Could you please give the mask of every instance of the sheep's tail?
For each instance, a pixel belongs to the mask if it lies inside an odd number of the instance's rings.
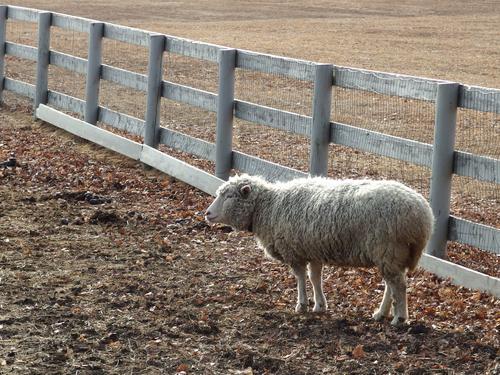
[[[407,269],[411,272],[415,270],[430,238],[433,231],[433,226],[434,218],[430,207],[428,207],[427,214],[426,216],[422,218],[420,226],[415,226],[424,229],[417,232],[409,244],[409,253],[407,261]]]
[[[409,254],[407,262],[407,267],[410,272],[414,271],[416,269],[420,259],[425,247],[425,244],[422,245],[420,242],[419,244],[410,244],[409,247]]]

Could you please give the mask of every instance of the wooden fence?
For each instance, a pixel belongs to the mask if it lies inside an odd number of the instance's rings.
[[[327,175],[328,145],[333,143],[431,168],[430,202],[437,221],[435,231],[420,265],[425,268],[460,285],[486,291],[500,297],[500,279],[482,274],[443,260],[447,241],[454,241],[478,247],[500,255],[500,229],[465,220],[450,214],[451,179],[453,174],[496,184],[500,183],[500,160],[454,150],[457,107],[500,113],[500,90],[469,86],[451,82],[323,64],[229,48],[72,16],[12,6],[0,6],[0,87],[0,98],[4,89],[32,99],[36,117],[84,138],[161,170],[212,195],[232,169],[264,176],[271,180],[284,180],[309,175],[232,149],[232,130],[234,118],[310,137],[310,175]],[[434,144],[427,144],[331,121],[331,99],[333,86],[427,101],[435,103],[435,123]],[[280,75],[312,82],[314,87],[311,117],[239,100],[234,97],[235,68]],[[161,97],[217,113],[215,144],[160,126],[159,112]],[[164,51],[216,63],[219,67],[218,94],[163,80],[162,73]],[[146,115],[144,120],[120,113],[99,105],[99,80],[104,80],[147,93]],[[149,48],[148,75],[143,75],[101,63],[103,37]],[[81,58],[50,50],[50,27],[88,33],[88,59]],[[48,65],[60,67],[86,76],[85,101],[48,88]],[[6,41],[6,19],[38,23],[38,45],[34,47]],[[4,73],[5,54],[37,62],[36,85],[6,77]],[[160,143],[215,163],[215,176],[156,150]],[[144,137],[144,143],[140,144],[95,126],[97,121]],[[84,116],[82,121],[58,111],[54,107]]]

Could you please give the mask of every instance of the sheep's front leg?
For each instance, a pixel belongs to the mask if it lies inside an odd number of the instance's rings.
[[[295,311],[299,313],[307,312],[308,304],[306,288],[306,268],[305,264],[299,264],[297,265],[292,265],[292,272],[295,276],[297,281],[297,285],[298,297],[296,306]]]
[[[323,292],[322,283],[322,274],[323,264],[319,262],[309,262],[309,278],[313,287],[314,296],[314,300],[315,304],[314,305],[313,312],[323,312],[327,310],[327,304],[325,296]]]

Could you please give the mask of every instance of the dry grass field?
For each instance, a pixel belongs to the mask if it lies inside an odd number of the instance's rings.
[[[251,238],[222,227],[209,228],[201,215],[210,198],[190,187],[32,120],[27,102],[7,93],[6,104],[0,111],[0,162],[15,150],[21,166],[0,173],[0,373],[77,374],[265,374],[482,373],[497,374],[500,369],[500,307],[498,299],[456,287],[419,269],[410,279],[410,326],[395,330],[386,323],[372,323],[368,317],[383,293],[379,275],[369,270],[328,269],[325,276],[330,310],[326,315],[293,315],[294,284],[285,267],[262,258]],[[317,1],[139,1],[77,2],[44,0],[10,2],[15,5],[54,11],[237,48],[347,66],[457,81],[466,84],[500,88],[500,1],[474,3],[466,1]],[[431,142],[434,110],[430,103],[336,88],[332,104],[334,120],[425,142]],[[310,115],[312,84],[279,76],[237,70],[236,97],[256,103]],[[308,139],[236,120],[234,135],[234,149],[307,171]],[[397,178],[428,194],[428,169],[331,145],[330,176]],[[497,186],[456,177],[453,186],[452,210],[460,216],[500,228],[500,194]],[[500,115],[459,110],[457,148],[500,159]],[[161,124],[213,142],[215,115],[162,99]],[[214,92],[217,86],[217,65],[168,54],[163,78]],[[108,40],[103,43],[104,63],[145,74],[148,50]],[[143,119],[145,95],[102,81],[101,104]],[[452,260],[498,277],[500,258],[452,242],[449,249]],[[51,48],[86,58],[86,35],[52,28]],[[51,66],[48,87],[83,99],[84,78]],[[34,46],[35,27],[25,23],[8,22],[8,40]],[[8,76],[34,83],[34,64],[9,57],[6,67]],[[89,190],[106,200],[102,205],[91,205],[84,195]],[[189,159],[198,165],[212,171],[211,163]]]
[[[471,2],[467,1],[373,1],[296,1],[236,1],[214,0],[173,2],[117,0],[103,2],[43,1],[13,1],[9,4],[49,10],[121,24],[217,44],[315,61],[441,79],[453,80],[469,84],[500,88],[500,75],[498,69],[500,54],[498,28],[500,24],[500,3],[496,1]]]

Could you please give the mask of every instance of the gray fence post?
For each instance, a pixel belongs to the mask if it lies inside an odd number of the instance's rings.
[[[459,83],[443,83],[438,85],[436,102],[435,125],[432,162],[430,194],[430,202],[435,218],[435,225],[433,233],[427,247],[427,252],[432,255],[441,258],[446,258],[446,247],[448,235],[448,225],[450,208],[451,188],[453,167],[457,106]]]
[[[328,147],[330,140],[330,126],[331,102],[333,79],[333,65],[329,64],[316,64],[314,87],[313,108],[311,135],[310,163],[309,170],[311,176],[326,176],[328,172]]]
[[[99,110],[99,91],[101,71],[102,47],[102,40],[104,28],[104,23],[91,22],[89,26],[88,51],[88,58],[86,76],[85,106],[84,119],[85,122],[95,125],[97,123]]]
[[[157,149],[159,143],[160,129],[160,114],[161,92],[163,61],[163,53],[165,49],[165,36],[158,34],[151,34],[149,38],[150,45],[149,48],[148,74],[147,87],[147,99],[145,121],[144,144]]]
[[[50,26],[52,15],[50,12],[40,12],[38,15],[38,52],[36,70],[36,77],[35,100],[33,103],[33,108],[35,112],[34,116],[36,117],[36,110],[40,104],[46,104],[47,102],[49,78],[49,68],[50,46]]]
[[[5,52],[6,30],[7,16],[7,12],[8,6],[0,6],[0,106],[3,102],[3,92],[5,73]]]
[[[48,69],[49,65],[50,43],[51,12],[40,12],[38,22],[38,44],[37,65],[36,84],[34,106],[34,115],[36,118],[36,110],[40,104],[46,104],[48,95]]]
[[[219,63],[219,82],[217,102],[216,146],[215,176],[226,181],[229,177],[230,171],[232,167],[232,140],[233,126],[234,92],[235,75],[236,53],[236,49],[224,49],[219,51],[218,57]]]

